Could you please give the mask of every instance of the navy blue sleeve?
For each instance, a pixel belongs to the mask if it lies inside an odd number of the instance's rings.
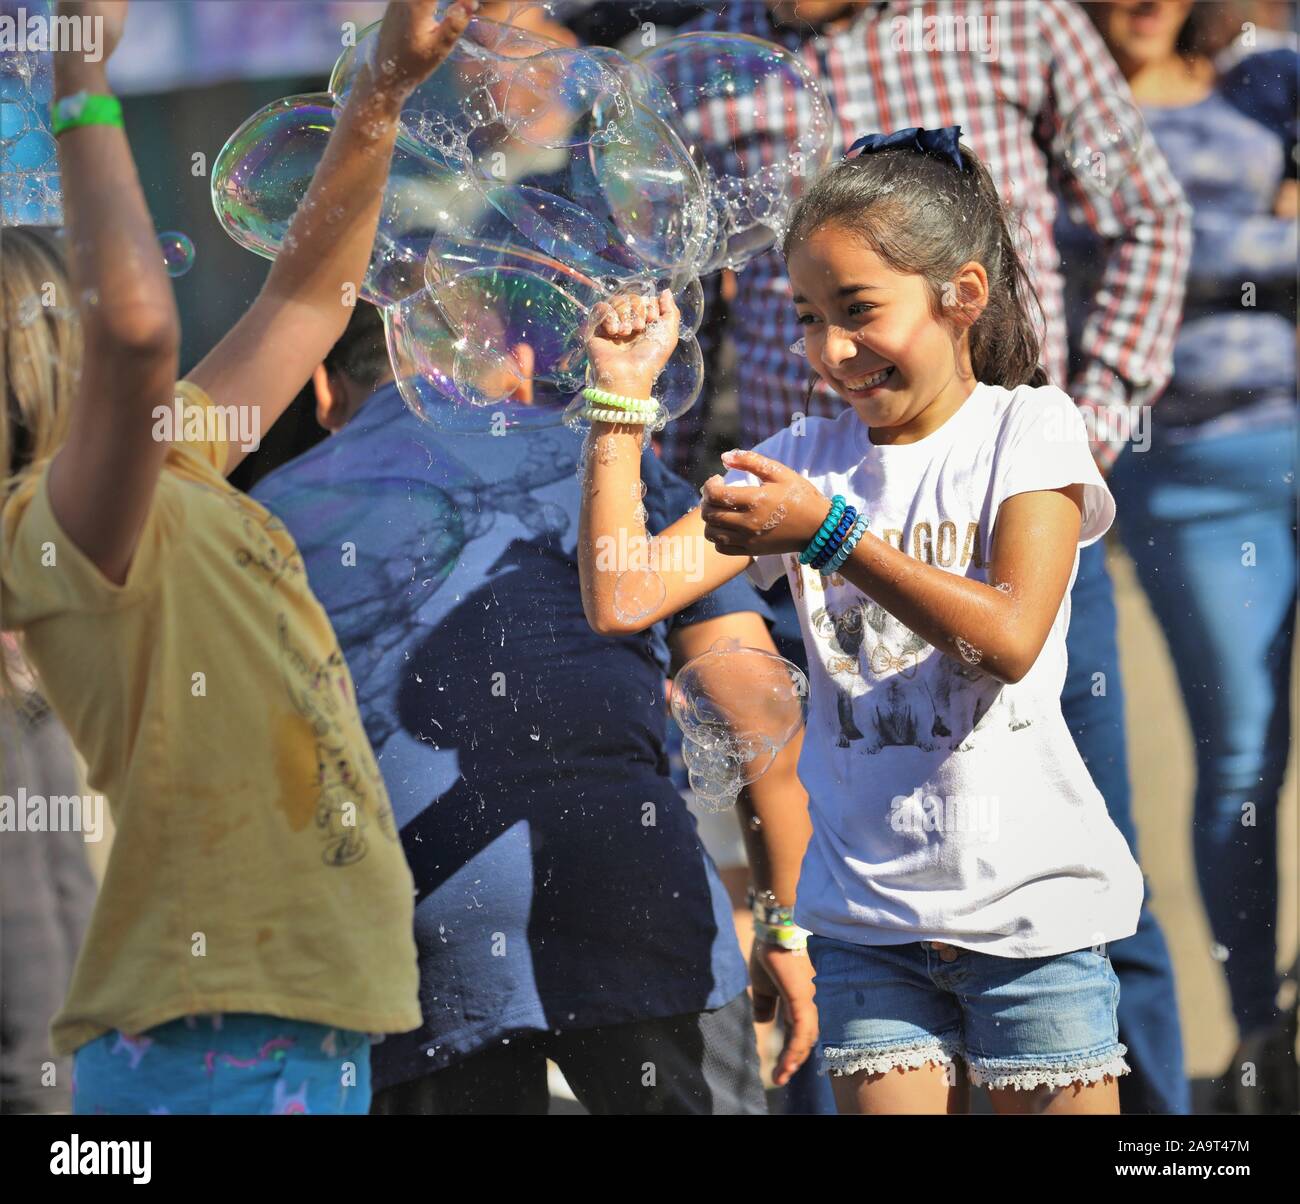
[[[1220,90],[1227,100],[1242,112],[1274,131],[1285,145],[1287,178],[1297,178],[1296,152],[1298,127],[1297,108],[1300,103],[1300,53],[1284,48],[1250,55],[1227,72],[1220,81]]]
[[[683,479],[670,471],[650,450],[643,453],[642,478],[646,485],[647,528],[653,535],[661,532],[699,504],[699,494]],[[670,633],[675,627],[691,625],[733,613],[751,611],[759,613],[770,626],[774,621],[774,615],[759,593],[749,582],[745,574],[741,574],[679,612],[666,622]]]

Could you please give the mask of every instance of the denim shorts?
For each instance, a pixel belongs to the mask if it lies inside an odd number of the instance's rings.
[[[230,1013],[187,1016],[131,1036],[115,1030],[84,1044],[75,1052],[73,1068],[73,1114],[143,1115],[190,1114],[366,1114],[370,1104],[370,1038],[364,1033],[267,1015]]]
[[[1117,1027],[1119,983],[1106,954],[1088,949],[1046,957],[1006,958],[927,941],[885,946],[858,945],[813,935],[807,944],[814,966],[824,1071],[838,1075],[952,1064],[958,1057],[965,1063],[972,1083],[995,1089],[1061,1087],[1129,1073]]]

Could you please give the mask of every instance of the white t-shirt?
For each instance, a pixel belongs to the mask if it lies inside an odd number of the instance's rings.
[[[1003,684],[966,660],[943,655],[837,574],[825,579],[790,555],[757,557],[748,573],[764,589],[787,573],[809,655],[810,707],[798,774],[809,794],[813,831],[798,887],[795,922],[817,934],[866,945],[936,940],[1007,957],[1047,957],[1134,934],[1143,892],[1141,873],[1085,767],[1060,711],[1070,607],[1068,589],[1039,658],[1020,683]],[[1086,428],[1073,402],[1055,387],[1007,389],[979,384],[958,411],[929,436],[908,445],[875,445],[851,408],[835,419],[811,418],[762,442],[755,450],[803,474],[829,498],[838,492],[870,518],[870,533],[945,571],[985,582],[999,504],[1013,494],[1085,485],[1080,547],[1098,540],[1114,521],[1115,503],[1089,452]],[[727,482],[757,484],[751,475],[733,469]]]

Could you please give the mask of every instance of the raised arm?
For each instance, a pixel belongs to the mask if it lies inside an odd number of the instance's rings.
[[[439,24],[432,19],[438,0],[391,0],[371,60],[361,67],[302,205],[294,217],[272,269],[257,299],[221,342],[187,376],[219,405],[235,405],[258,410],[255,430],[264,435],[293,400],[343,332],[368,267],[402,107],[407,97],[447,57],[479,0],[458,0]],[[225,468],[229,474],[247,452],[232,442]]]
[[[83,367],[71,408],[68,438],[51,463],[47,489],[53,513],[72,541],[113,583],[124,583],[168,446],[153,439],[154,407],[171,403],[180,343],[179,323],[170,284],[124,130],[119,125],[89,124],[66,130],[57,137],[70,274],[83,337]],[[53,54],[55,101],[82,93],[107,96],[106,62],[120,39],[126,18],[126,0],[62,1],[58,16],[103,21],[103,52],[100,61],[90,62],[78,51]]]
[[[1142,143],[1132,165],[1106,164],[1107,169],[1119,168],[1119,179],[1106,182],[1111,191],[1087,187],[1067,165],[1075,132],[1071,119],[1086,109],[1096,114],[1134,112],[1128,86],[1091,21],[1076,4],[1038,5],[1039,43],[1048,57],[1049,104],[1046,112],[1051,170],[1075,221],[1086,222],[1104,241],[1104,262],[1080,340],[1082,363],[1066,389],[1089,419],[1094,459],[1105,473],[1126,444],[1131,426],[1129,407],[1153,404],[1170,380],[1174,345],[1181,320],[1185,281],[1191,254],[1191,209],[1158,147],[1141,126],[1133,134]]]
[[[642,426],[595,421],[588,445],[579,529],[578,558],[584,612],[592,629],[603,635],[635,634],[689,605],[746,569],[748,562],[719,554],[707,539],[698,507],[651,540],[638,510],[641,499]],[[594,312],[597,324],[587,344],[598,387],[638,399],[650,398],[653,383],[676,344],[680,313],[667,289],[656,301],[635,297],[618,297],[613,305],[602,303]]]

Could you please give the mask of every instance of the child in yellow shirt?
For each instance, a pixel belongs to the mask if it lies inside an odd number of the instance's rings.
[[[274,424],[343,330],[349,314],[340,298],[365,275],[402,101],[448,54],[475,4],[461,0],[435,25],[435,0],[391,4],[375,50],[382,70],[362,69],[282,252],[256,302],[182,384],[174,385],[180,336],[170,287],[104,67],[124,25],[126,3],[97,0],[60,10],[103,20],[105,52],[96,64],[70,53],[55,55],[56,119],[69,247],[66,272],[58,242],[42,232],[7,232],[3,322],[6,400],[0,447],[10,471],[0,533],[0,619],[17,632],[47,696],[87,761],[90,789],[109,798],[118,834],[68,998],[51,1031],[56,1054],[73,1052],[76,1112],[365,1112],[369,1107],[369,1033],[407,1032],[421,1023],[412,921],[413,888],[380,774],[360,721],[350,677],[328,619],[307,584],[300,554],[282,524],[224,480],[248,448],[227,441],[224,406],[246,407],[257,432]],[[18,290],[37,296],[53,282],[60,306],[33,310]]]

